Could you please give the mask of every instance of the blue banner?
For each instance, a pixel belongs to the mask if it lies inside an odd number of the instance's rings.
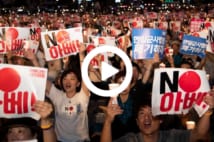
[[[189,35],[184,35],[183,37],[182,44],[180,49],[180,53],[185,54],[192,55],[196,55],[202,58],[205,57],[205,53],[207,45],[207,40],[205,38],[197,37]]]
[[[154,53],[158,53],[160,58],[162,58],[164,53],[165,41],[166,31],[158,29],[142,28],[144,29],[133,29],[132,32],[132,58],[135,59],[150,59],[154,57]]]

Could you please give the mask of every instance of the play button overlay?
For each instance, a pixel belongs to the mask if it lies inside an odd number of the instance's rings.
[[[104,81],[111,77],[120,71],[117,69],[105,62],[101,62],[101,80]]]
[[[105,97],[114,97],[116,96],[124,90],[125,90],[131,81],[132,77],[132,65],[130,60],[126,53],[117,47],[107,45],[103,45],[98,48],[96,48],[89,52],[89,53],[85,58],[82,64],[82,78],[85,84],[88,88],[91,91],[95,94]],[[107,52],[111,52],[117,55],[122,59],[125,64],[126,70],[126,75],[123,82],[120,85],[120,86],[110,90],[103,90],[96,87],[91,81],[88,74],[88,68],[91,60],[98,54],[102,53],[106,53]],[[107,63],[105,62],[101,62],[101,78],[103,82],[105,80],[117,73],[119,70],[113,67]]]

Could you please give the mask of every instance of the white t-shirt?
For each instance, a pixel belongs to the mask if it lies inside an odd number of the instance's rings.
[[[58,140],[64,142],[76,142],[84,140],[89,140],[88,124],[88,120],[87,111],[89,100],[89,96],[86,95],[83,90],[75,94],[72,98],[68,98],[65,93],[65,92],[58,90],[53,84],[52,86],[49,95],[49,97],[52,101],[54,105],[55,109],[55,129],[57,137]]]

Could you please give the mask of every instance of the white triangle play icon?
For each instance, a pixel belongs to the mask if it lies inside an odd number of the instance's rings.
[[[114,75],[119,72],[119,70],[110,65],[105,62],[101,62],[101,80],[104,81],[110,77]]]

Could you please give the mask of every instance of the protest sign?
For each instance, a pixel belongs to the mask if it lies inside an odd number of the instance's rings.
[[[180,53],[185,54],[192,55],[196,55],[202,58],[205,57],[205,53],[207,45],[207,40],[204,38],[197,37],[189,35],[184,34],[186,35],[183,36],[182,45],[181,43]]]
[[[39,42],[34,40],[24,40],[23,42],[22,49],[21,49],[17,51],[13,51],[12,54],[13,56],[17,56],[24,57],[24,51],[29,50],[27,49],[31,49],[34,54],[36,54],[37,50],[38,50]]]
[[[13,27],[0,27],[0,54],[4,54],[8,52],[9,51],[17,51],[22,49],[23,47],[23,43],[24,41],[29,39],[30,32],[30,28]]]
[[[0,64],[0,79],[1,77],[0,84],[0,117],[3,118],[12,118],[27,117],[31,117],[35,119],[39,119],[39,115],[33,110],[32,106],[35,102],[37,100],[44,100],[45,91],[47,76],[47,69],[43,68],[32,67],[20,66],[16,65]]]
[[[145,14],[148,20],[149,19],[153,19],[151,20],[158,19],[158,13],[156,12],[146,12]]]
[[[161,30],[157,29],[143,28],[145,29],[133,29],[132,32],[132,54],[134,59],[150,59],[154,57],[154,53],[158,53],[160,58],[162,58],[163,57],[165,42],[166,31]]]
[[[82,29],[81,27],[76,27],[78,28],[74,28],[58,30],[46,32],[42,32],[41,34],[41,38],[42,44],[44,49],[45,57],[47,61],[54,60],[65,57],[70,55],[75,54],[79,52],[80,44],[81,43],[83,42]]]
[[[197,70],[173,68],[163,68],[165,69],[160,68],[155,70],[152,93],[152,111],[154,115],[167,114],[185,114],[193,107],[195,108],[199,115],[200,117],[207,109],[208,111],[209,106],[204,102],[203,101],[203,97],[210,91],[210,87],[207,79],[205,71],[201,70]]]
[[[116,46],[115,39],[115,37],[111,37],[107,36],[109,37],[99,36],[89,36],[89,43],[93,43],[95,46],[106,45]]]
[[[30,40],[33,40],[40,41],[41,37],[41,32],[43,29],[39,27],[30,27],[29,31],[30,29]]]
[[[168,28],[168,23],[166,22],[154,22],[153,27],[153,28],[157,28],[163,30],[167,30]]]
[[[108,54],[104,53],[100,54],[95,57],[90,61],[90,66],[91,64],[93,68],[99,68],[99,63],[102,63],[100,62],[105,61],[107,64],[108,60]],[[96,47],[93,43],[89,43],[89,45],[88,43],[86,49],[87,53],[88,53],[94,49],[97,48],[103,48],[101,47]]]
[[[190,31],[191,33],[200,31],[201,29],[201,25],[203,24],[204,20],[202,19],[197,18],[193,18],[192,20],[191,18],[190,25]]]
[[[121,30],[114,27],[115,26],[109,26],[111,27],[107,27],[104,29],[104,33],[102,34],[109,36],[114,37],[118,36],[121,32]]]
[[[131,19],[130,18],[129,23],[131,29],[134,28],[143,28],[143,22],[141,18],[133,18],[135,19]]]
[[[122,35],[124,36],[119,36],[116,40],[116,44],[118,48],[123,49],[121,50],[126,51],[127,48],[131,46],[131,44],[130,37],[126,35]]]
[[[169,26],[170,29],[175,32],[179,32],[181,29],[181,22],[179,21],[170,21]]]

